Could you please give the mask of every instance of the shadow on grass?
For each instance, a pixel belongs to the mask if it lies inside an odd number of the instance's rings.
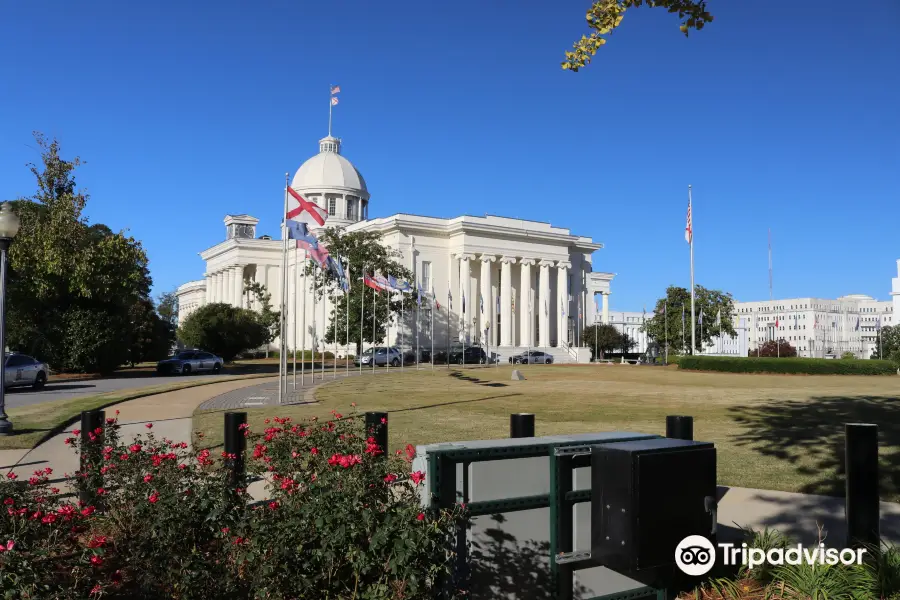
[[[900,398],[880,396],[855,396],[851,397],[822,396],[802,401],[773,401],[761,405],[732,407],[730,417],[745,430],[735,437],[735,445],[752,447],[757,453],[794,464],[797,472],[810,480],[799,489],[802,493],[836,496],[844,495],[844,423],[870,423],[878,425],[880,454],[879,476],[882,499],[897,498],[900,493]]]
[[[483,380],[473,376],[464,374],[460,371],[451,371],[450,376],[462,381],[465,381],[489,387],[507,387],[507,384],[499,382]]]

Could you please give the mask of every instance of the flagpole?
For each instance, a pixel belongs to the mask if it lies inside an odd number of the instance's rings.
[[[434,294],[434,286],[431,286],[431,370],[434,371],[434,308],[435,302],[437,298]]]
[[[321,380],[324,381],[325,377],[325,354],[327,347],[325,340],[325,332],[327,331],[326,308],[326,297],[323,289],[323,295],[321,304],[322,306],[322,326],[323,330],[322,341],[321,364]]]
[[[280,334],[279,347],[279,378],[278,405],[282,404],[286,389],[286,358],[284,353],[286,332],[285,322],[286,304],[285,295],[287,284],[287,227],[286,223],[288,208],[288,197],[289,173],[285,173],[284,209],[282,217],[282,261],[281,294]]]
[[[418,372],[420,360],[419,350],[420,350],[418,326],[420,317],[421,290],[417,285],[417,300],[415,324],[415,349],[416,369]]]
[[[316,369],[315,364],[315,355],[319,345],[318,342],[318,336],[317,317],[316,312],[318,300],[317,295],[317,278],[314,276],[312,294],[313,298],[312,319],[312,329],[313,333],[311,347],[312,345],[312,360],[311,364],[312,376],[312,382],[315,382]]]
[[[689,200],[689,209],[691,213],[690,247],[690,266],[691,288],[691,346],[691,354],[694,354],[696,343],[695,337],[696,333],[695,328],[695,296],[694,273],[693,247],[692,202],[691,185],[688,186]]]
[[[294,252],[295,276],[292,281],[294,292],[294,298],[293,305],[294,309],[293,313],[294,329],[292,353],[293,357],[293,390],[296,391],[297,358],[296,354],[297,346],[297,339],[298,321],[296,312],[297,301],[297,297],[299,289],[298,282],[299,275],[298,250],[295,243]]]
[[[328,132],[328,136],[331,137],[332,131],[332,112],[334,103],[333,96],[334,98],[333,91],[329,96],[329,115]]]
[[[668,325],[667,302],[667,297],[664,301],[664,312],[665,334],[665,364],[668,365]]]
[[[364,333],[363,329],[364,323],[364,316],[365,286],[366,268],[363,264],[361,271],[361,279],[362,283],[361,292],[361,302],[360,325],[360,339],[358,355],[359,363],[359,372],[362,376],[362,359],[364,339]],[[372,359],[374,360],[374,351]]]
[[[373,375],[376,372],[375,367],[375,360],[376,350],[374,345],[375,341],[376,329],[377,299],[376,293],[378,292],[373,286],[373,317],[372,321],[373,325],[373,334],[372,338],[373,342],[372,369]]]
[[[305,349],[306,327],[306,310],[307,288],[307,278],[305,273],[307,261],[307,252],[304,248],[303,257],[303,270],[302,274],[303,288],[302,303],[303,307],[301,313],[301,386],[305,385]]]
[[[398,325],[398,333],[401,359],[400,363],[401,373],[403,373],[405,360],[404,359],[403,340],[402,336],[403,326],[405,322],[404,309],[405,299],[405,295],[401,290],[401,317],[400,321]]]
[[[347,265],[346,281],[347,279],[347,288],[345,292],[346,299],[345,318],[346,345],[345,348],[345,376],[349,376],[349,333],[349,299],[351,280],[351,273],[350,264],[348,260]]]
[[[451,329],[450,314],[450,308],[452,293],[450,290],[450,283],[448,280],[448,292],[447,315],[447,351],[446,360],[448,371],[450,366]]]

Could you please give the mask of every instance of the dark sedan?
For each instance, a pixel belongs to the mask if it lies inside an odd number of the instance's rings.
[[[161,375],[170,374],[178,374],[187,375],[193,373],[208,371],[216,374],[220,373],[224,362],[222,358],[208,352],[200,351],[182,351],[171,357],[157,363],[157,373]]]
[[[449,359],[450,364],[487,364],[487,356],[483,348],[471,346],[473,347],[467,347],[463,350],[456,350],[450,352]]]
[[[550,355],[540,351],[533,350],[521,353],[521,354],[510,357],[509,361],[513,364],[551,364],[554,358]]]

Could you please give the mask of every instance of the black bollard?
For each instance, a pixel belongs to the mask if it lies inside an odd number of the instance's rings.
[[[845,465],[846,469],[845,494],[845,508],[848,546],[858,548],[866,546],[878,547],[880,540],[880,517],[878,467],[878,429],[876,424],[845,424]]]
[[[693,418],[690,416],[666,416],[666,437],[672,439],[689,440],[693,440]]]
[[[388,414],[385,412],[365,412],[365,426],[368,435],[374,438],[376,443],[382,452],[381,456],[386,456],[388,449]]]
[[[242,427],[247,421],[247,412],[225,412],[224,417],[224,442],[226,457],[225,464],[230,472],[230,479],[229,483],[231,488],[243,487],[244,471],[244,451],[246,447],[246,439]]]
[[[101,455],[104,440],[105,412],[101,410],[93,410],[89,411],[82,411],[81,416],[80,470],[88,476],[82,478],[82,488],[79,494],[79,500],[86,506],[90,505],[95,506],[99,504],[99,497],[96,490],[103,487],[103,476],[100,472],[102,462]]]
[[[514,413],[510,415],[510,438],[523,438],[535,436],[535,415],[531,413]]]

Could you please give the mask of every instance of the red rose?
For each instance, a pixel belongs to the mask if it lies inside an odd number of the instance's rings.
[[[97,555],[91,557],[90,561],[92,565],[97,566],[101,566],[103,563],[103,559],[99,556],[95,556]]]
[[[149,495],[148,500],[151,504],[155,504],[159,499],[159,495],[155,490]]]
[[[410,474],[410,479],[417,485],[425,479],[425,475],[420,471],[416,471]]]
[[[425,517],[424,513],[419,513],[416,518],[417,518],[418,521],[422,521],[426,518]]]

